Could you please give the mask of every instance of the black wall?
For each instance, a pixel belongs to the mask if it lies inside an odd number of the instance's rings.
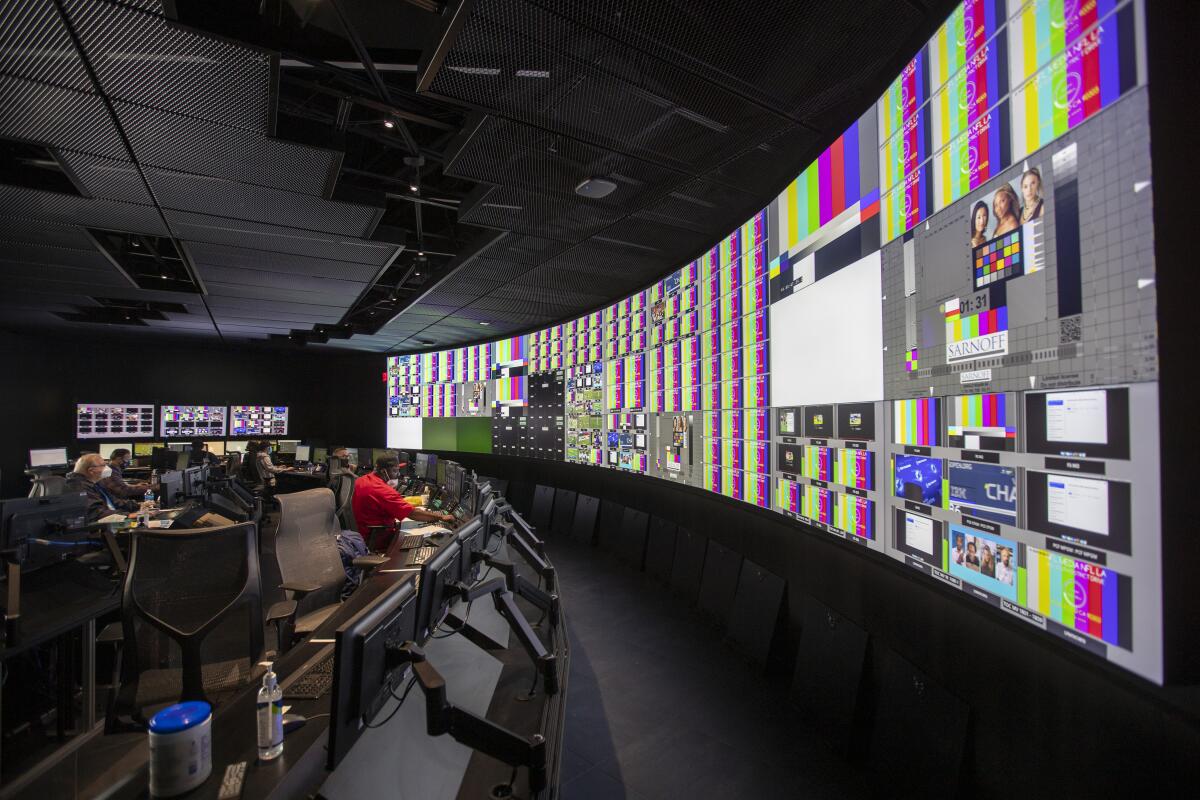
[[[385,364],[383,355],[258,346],[206,345],[157,339],[150,330],[140,336],[104,337],[25,335],[0,331],[0,497],[24,496],[29,486],[23,472],[29,449],[66,446],[72,458],[83,448],[95,449],[99,440],[76,442],[73,432],[76,402],[231,404],[276,404],[289,406],[289,438],[370,447],[384,445],[386,389],[382,380]]]

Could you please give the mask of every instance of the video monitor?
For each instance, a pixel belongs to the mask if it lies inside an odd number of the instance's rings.
[[[299,444],[301,440],[281,439],[276,444],[277,451],[281,453],[290,453],[294,454],[296,452],[296,448]]]
[[[214,440],[203,442],[209,453],[215,456],[224,456],[226,452],[226,444],[224,440]]]
[[[424,480],[428,474],[429,470],[429,455],[426,453],[417,453],[415,463],[415,474],[418,479]]]
[[[786,407],[777,409],[777,428],[779,435],[786,436],[798,436],[802,435],[803,415],[802,409],[798,407]]]
[[[426,472],[424,476],[425,480],[432,482],[436,482],[437,475],[438,459],[437,455],[431,453],[427,455]]]
[[[646,414],[640,413],[635,415],[634,420],[634,426],[638,428],[645,428],[647,419]]]
[[[228,441],[226,444],[226,453],[244,453],[246,450],[247,442],[241,441]]]
[[[311,451],[311,463],[323,465],[329,456],[327,448],[321,447],[313,447]]]
[[[441,623],[450,603],[453,598],[447,590],[450,583],[457,580],[460,563],[461,546],[456,540],[438,550],[429,560],[421,565],[418,615],[415,641],[422,644],[427,641]]]
[[[836,410],[837,424],[837,437],[846,440],[875,440],[875,430],[874,403],[850,403],[838,405]]]
[[[1050,473],[1026,470],[1027,509],[1027,527],[1033,531],[1078,542],[1090,546],[1125,554],[1131,553],[1131,492],[1129,483],[1071,474]]]
[[[1130,455],[1129,410],[1129,388],[1117,388],[1025,393],[1027,450],[1032,453],[1085,458],[1129,459]]]
[[[190,405],[162,405],[160,412],[160,435],[164,437],[213,438],[224,438],[226,434],[226,408],[222,406]]]
[[[1127,650],[1133,647],[1132,581],[1130,577],[1098,564],[1050,551],[1026,546],[1022,566],[1025,571],[1024,606],[1066,627]]]
[[[609,464],[614,466],[618,464],[618,452],[615,450],[609,450],[607,459]]]
[[[436,464],[435,471],[435,482],[440,486],[446,486],[446,468],[447,462],[443,460],[439,460]]]
[[[120,449],[133,453],[133,443],[114,442],[103,442],[98,447],[99,454],[106,460],[112,457],[113,451]]]
[[[645,450],[646,446],[646,434],[639,433],[634,435],[634,447]]]
[[[942,565],[942,523],[938,520],[895,507],[894,532],[894,544],[897,549],[922,562],[940,569]]]
[[[804,435],[808,437],[828,438],[834,436],[834,414],[832,405],[804,406]]]
[[[378,725],[374,718],[400,685],[405,675],[404,668],[389,668],[388,645],[415,640],[419,597],[412,580],[402,580],[394,583],[338,628],[336,634],[327,749],[327,768],[332,770],[339,764],[365,729],[364,719]]]
[[[899,498],[936,507],[942,507],[943,491],[942,460],[937,458],[896,454],[893,460],[894,495]]]
[[[99,438],[123,438],[149,436],[155,436],[154,421],[154,404],[76,404],[76,435],[78,439]]]
[[[33,468],[44,468],[65,466],[69,464],[69,460],[66,447],[58,448],[34,449],[29,451],[29,466]]]
[[[607,441],[608,447],[613,448],[619,447],[620,443],[620,431],[609,431],[607,435]]]
[[[777,462],[781,471],[795,475],[800,474],[803,468],[804,463],[803,458],[804,448],[799,445],[781,444],[777,444]]]
[[[633,439],[630,433],[622,431],[619,435],[619,443],[621,448],[628,448],[633,446]]]
[[[135,442],[133,445],[133,456],[151,456],[155,448],[162,448],[166,445],[162,442]]]
[[[948,507],[967,515],[1010,525],[1017,525],[1017,476],[1015,468],[993,464],[969,462],[949,461],[947,470],[949,490]]]
[[[893,441],[897,444],[929,447],[938,445],[940,411],[939,398],[929,397],[893,401]]]
[[[1015,449],[1017,430],[1016,426],[1017,406],[1016,393],[987,393],[946,398],[945,403],[946,413],[947,443],[949,447],[973,450],[1011,451]]]
[[[952,523],[949,527],[949,556],[948,573],[993,595],[1002,597],[1012,602],[1018,602],[1017,574],[1018,570],[1017,544],[1011,540]]]
[[[311,462],[311,455],[312,447],[305,445],[297,445],[295,451],[295,459],[299,462]]]
[[[267,436],[265,437],[283,436],[288,433],[288,406],[232,405],[229,414],[230,436],[244,437]]]

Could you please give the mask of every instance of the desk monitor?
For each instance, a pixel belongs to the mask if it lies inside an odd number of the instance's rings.
[[[0,549],[17,551],[16,560],[20,562],[22,571],[29,571],[60,560],[71,553],[71,549],[60,546],[33,546],[29,540],[49,538],[58,539],[67,532],[80,534],[87,523],[88,500],[85,493],[69,493],[60,495],[6,500],[0,510]]]
[[[430,482],[436,482],[438,459],[437,455],[431,453],[427,455],[427,467],[424,479]]]
[[[44,468],[63,467],[69,465],[70,461],[65,447],[59,448],[35,449],[29,451],[29,466],[32,468]]]
[[[478,494],[476,485],[469,474],[464,473],[463,482],[461,492],[461,506],[468,516],[475,516],[478,508]]]
[[[429,469],[429,454],[425,453],[417,453],[415,463],[415,476],[419,479],[425,479]]]
[[[416,637],[413,641],[424,644],[443,620],[452,596],[446,590],[446,585],[459,577],[461,550],[458,541],[452,541],[439,550],[421,566],[419,602]]]
[[[157,491],[159,506],[163,508],[171,507],[182,500],[184,493],[184,473],[177,470],[170,469],[159,474],[159,485]]]
[[[399,688],[406,669],[388,667],[387,644],[398,644],[415,639],[419,599],[412,579],[402,579],[393,584],[337,629],[335,636],[335,651],[327,752],[327,768],[332,770],[340,763],[365,728],[365,722],[379,723],[374,718],[390,696]]]
[[[475,559],[475,554],[483,552],[487,543],[487,530],[481,518],[476,518],[463,525],[454,533],[460,548],[460,565],[457,580],[468,587],[474,584],[478,578],[482,562]]]
[[[184,496],[191,498],[203,496],[206,483],[208,470],[206,466],[196,466],[194,467],[189,467],[182,471],[182,478],[183,492]]]
[[[277,443],[277,452],[294,454],[298,445],[300,444],[300,440],[280,439]]]
[[[133,445],[133,456],[151,456],[154,450],[164,448],[166,443],[160,441],[158,442],[135,442]]]
[[[160,412],[160,435],[164,437],[211,438],[226,438],[226,406],[190,405],[162,405]]]
[[[205,441],[204,444],[212,455],[217,456],[224,456],[226,453],[226,446],[224,440],[218,440],[216,441]]]
[[[183,442],[179,441],[173,441],[166,444],[167,449],[176,452],[183,452],[186,450],[190,450],[191,445],[190,441]]]
[[[436,461],[435,472],[435,483],[440,486],[445,486],[447,478],[446,461],[442,460]]]
[[[295,460],[298,462],[310,462],[312,454],[312,447],[305,445],[296,445],[295,454]]]
[[[225,450],[227,454],[236,453],[244,453],[246,450],[247,442],[241,441],[227,441],[225,445]]]
[[[232,405],[229,410],[229,435],[236,437],[273,437],[288,435],[288,408],[284,406],[242,405]]]
[[[154,404],[101,404],[88,403],[76,405],[76,439],[99,438],[130,438],[154,435]]]

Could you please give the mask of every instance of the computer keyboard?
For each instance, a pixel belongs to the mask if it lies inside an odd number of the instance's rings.
[[[319,699],[329,692],[333,683],[334,652],[330,652],[326,657],[314,664],[294,682],[283,691],[283,697],[289,699]]]
[[[420,547],[426,539],[422,534],[411,534],[403,537],[401,541],[400,548],[402,550],[411,550]]]
[[[438,548],[435,546],[426,545],[418,548],[413,551],[412,563],[417,564],[423,564],[437,552]]]

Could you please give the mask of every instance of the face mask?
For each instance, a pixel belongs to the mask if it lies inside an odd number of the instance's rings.
[[[104,466],[101,476],[102,479],[111,477],[112,471],[109,466]]]

